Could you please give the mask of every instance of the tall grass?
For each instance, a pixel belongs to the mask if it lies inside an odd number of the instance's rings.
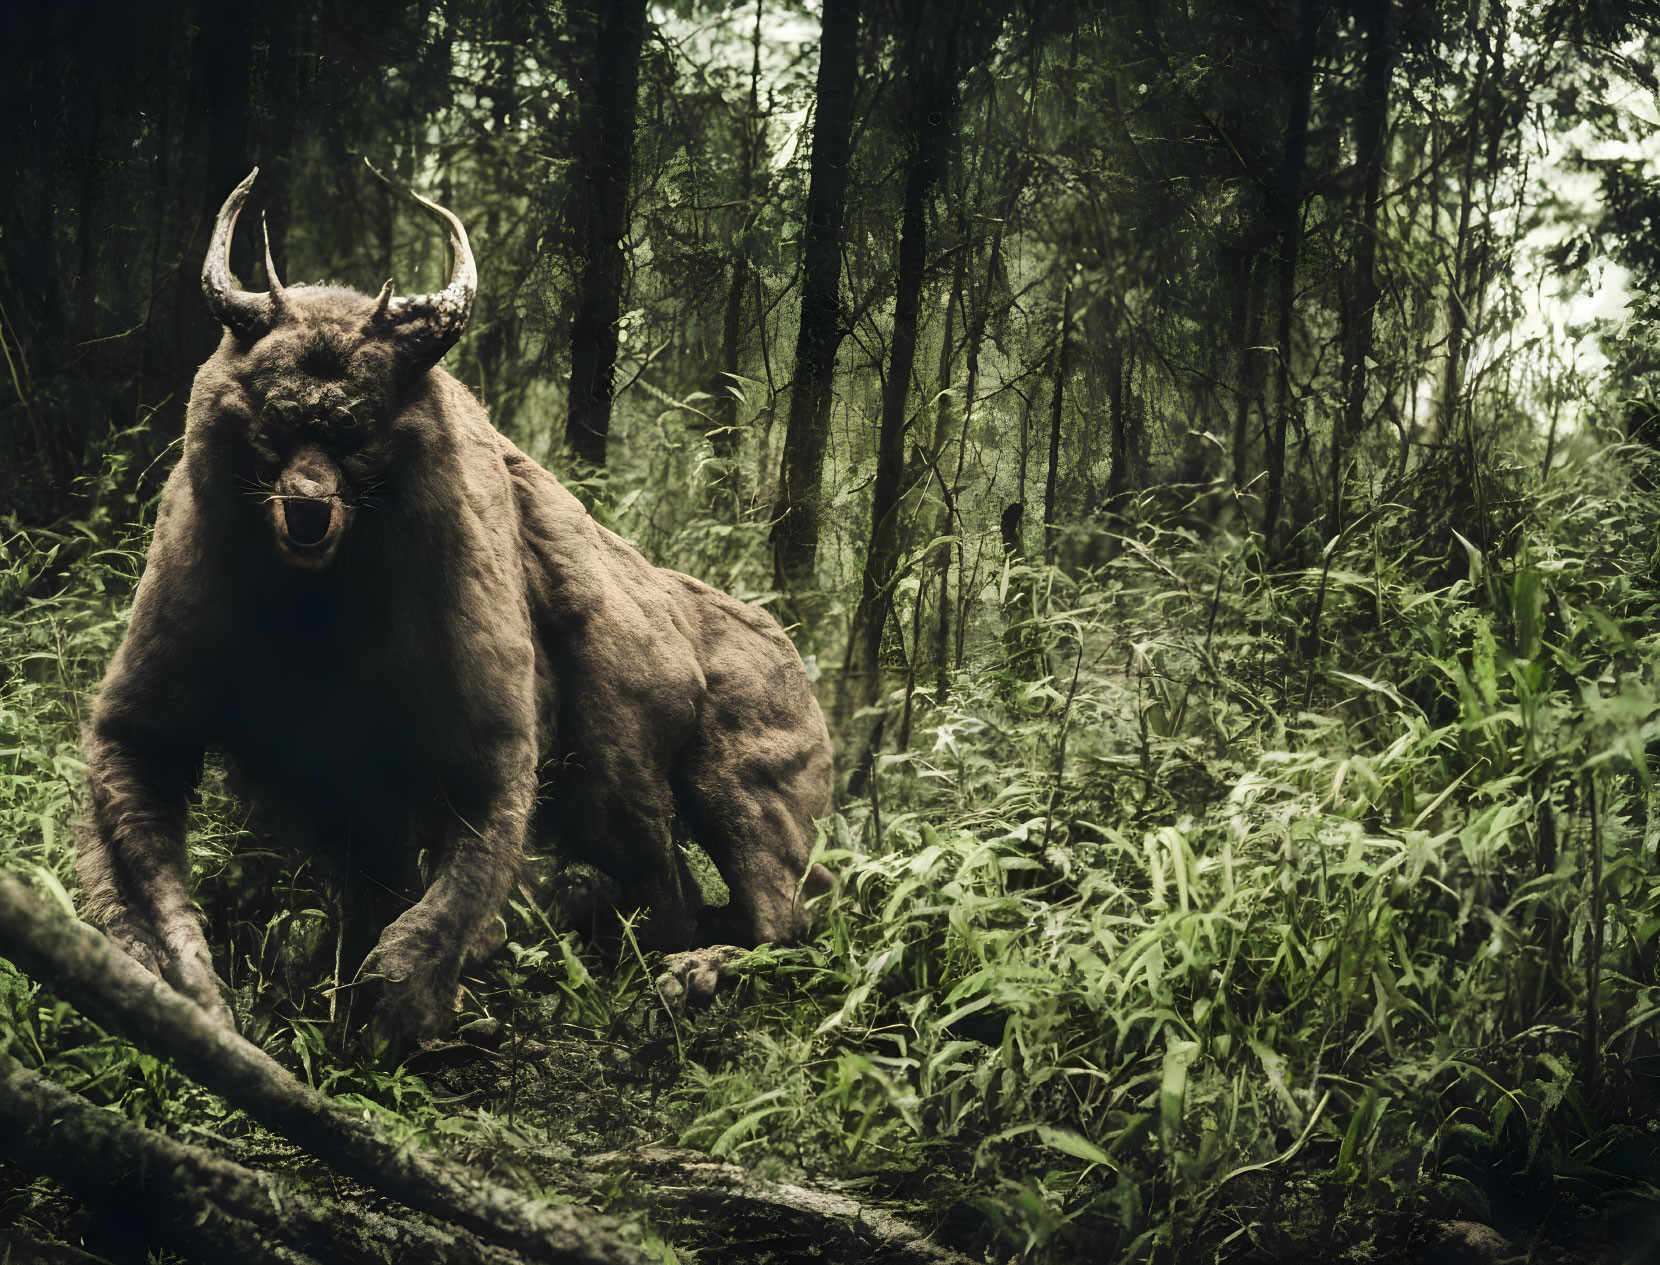
[[[582,945],[545,908],[515,904],[508,948],[469,984],[465,1045],[392,1073],[358,1062],[327,1027],[329,884],[210,792],[192,827],[199,888],[246,1030],[307,1077],[403,1128],[534,1185],[560,1154],[667,1140],[777,1172],[800,1170],[920,1205],[953,1241],[1034,1260],[1365,1258],[1400,1247],[1428,1217],[1471,1217],[1511,1234],[1569,1234],[1570,1223],[1657,1195],[1655,1084],[1660,867],[1645,752],[1655,733],[1656,509],[1630,478],[1642,455],[1590,448],[1519,488],[1511,526],[1482,545],[1410,496],[1360,507],[1340,538],[1303,568],[1269,567],[1251,540],[1145,507],[1096,541],[1096,570],[1013,567],[987,596],[973,661],[941,704],[918,694],[911,750],[884,752],[860,798],[824,822],[823,857],[841,878],[812,945],[751,954],[740,986],[706,1013],[676,1018],[658,1006],[636,952]],[[11,537],[0,560],[0,862],[69,890],[82,701],[118,637],[137,541],[99,522],[55,536]],[[257,1132],[0,968],[0,1041],[69,1082],[152,1122],[257,1141]]]
[[[682,1141],[737,1155],[814,1153],[845,1174],[952,1176],[945,1198],[969,1207],[1005,1248],[1049,1259],[1342,1255],[1369,1260],[1434,1216],[1472,1218],[1521,1235],[1656,1192],[1654,1104],[1658,821],[1650,821],[1646,749],[1656,730],[1653,639],[1655,507],[1624,476],[1638,453],[1604,452],[1526,492],[1530,510],[1499,557],[1452,533],[1427,540],[1419,506],[1376,504],[1309,570],[1265,571],[1249,540],[1144,524],[1097,576],[1015,575],[1012,632],[1053,671],[1030,681],[988,662],[960,679],[950,704],[926,716],[917,749],[883,759],[874,796],[829,823],[827,858],[842,876],[825,940],[757,974],[743,1000],[772,1009],[764,1032],[720,1048],[720,1069],[682,1083]]]

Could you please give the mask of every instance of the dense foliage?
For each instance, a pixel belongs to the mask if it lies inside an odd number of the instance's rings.
[[[705,1013],[670,1014],[631,938],[588,943],[571,930],[583,875],[545,859],[513,907],[508,946],[468,985],[457,1042],[388,1070],[329,1025],[336,902],[329,870],[270,835],[211,770],[189,841],[211,943],[247,1035],[322,1089],[534,1192],[570,1157],[667,1142],[905,1205],[946,1244],[997,1260],[1374,1259],[1409,1253],[1452,1220],[1489,1225],[1538,1258],[1625,1260],[1653,1236],[1660,1175],[1660,809],[1647,751],[1660,730],[1652,225],[1657,32],[1644,4],[1405,0],[949,5],[913,0],[657,5],[375,0],[374,4],[46,6],[8,18],[0,207],[0,509],[0,861],[70,904],[85,703],[118,639],[193,370],[214,338],[194,280],[217,202],[258,161],[276,258],[289,282],[324,273],[373,292],[387,275],[436,274],[439,244],[366,173],[367,154],[461,213],[483,265],[479,310],[451,366],[503,428],[649,555],[783,614],[831,713],[845,774],[822,854],[839,879],[811,945],[752,953],[737,986]],[[0,963],[0,1047],[99,1103],[259,1163],[270,1136]],[[0,1166],[0,1222],[116,1255],[120,1228],[27,1174]],[[700,1231],[647,1221],[638,1232],[663,1260],[698,1259]],[[633,100],[606,90],[632,62]]]

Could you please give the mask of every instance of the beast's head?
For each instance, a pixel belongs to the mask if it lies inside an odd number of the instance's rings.
[[[333,562],[361,504],[370,504],[395,456],[397,400],[459,339],[471,311],[477,284],[476,268],[465,229],[457,217],[439,205],[411,195],[448,234],[452,274],[444,291],[394,298],[390,280],[375,299],[339,286],[283,286],[271,261],[268,237],[265,251],[270,290],[261,294],[237,289],[229,268],[229,246],[237,219],[257,175],[257,168],[230,195],[219,214],[203,272],[203,293],[228,334],[203,374],[192,407],[192,433],[209,454],[193,475],[232,486],[263,519],[278,557],[292,568],[324,570]]]

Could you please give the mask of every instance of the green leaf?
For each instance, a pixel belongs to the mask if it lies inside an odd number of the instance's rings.
[[[1039,1125],[1037,1131],[1039,1139],[1047,1146],[1090,1163],[1113,1168],[1110,1158],[1105,1151],[1076,1132],[1047,1125]]]
[[[1185,1103],[1189,1066],[1198,1053],[1200,1045],[1195,1041],[1179,1041],[1171,1044],[1165,1052],[1159,1102],[1161,1137],[1167,1150],[1172,1149],[1178,1136]]]
[[[30,864],[29,871],[37,883],[44,888],[54,901],[70,918],[79,921],[79,916],[75,909],[73,900],[57,876],[48,869],[38,864]]]
[[[1355,1161],[1355,1157],[1365,1139],[1370,1135],[1381,1115],[1378,1090],[1375,1085],[1368,1088],[1359,1107],[1351,1119],[1340,1148],[1335,1171],[1340,1180],[1351,1180],[1358,1171]]]

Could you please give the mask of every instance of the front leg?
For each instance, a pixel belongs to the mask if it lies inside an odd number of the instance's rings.
[[[84,736],[91,812],[80,833],[78,864],[86,914],[124,950],[211,1013],[230,1021],[225,991],[214,973],[200,914],[191,900],[184,838],[188,795],[196,783],[210,730],[201,689],[211,657],[198,633],[212,584],[205,571],[208,550],[197,547],[198,522],[183,461],[167,480],[146,569],[135,596],[131,622],[105,677]]]
[[[396,1057],[425,1040],[441,1035],[454,1020],[461,972],[497,948],[496,922],[521,871],[524,839],[535,788],[533,766],[528,766],[495,794],[481,812],[465,814],[452,810],[441,867],[422,899],[391,923],[359,970],[358,981],[370,993],[369,1043]]]
[[[119,947],[211,1013],[231,1023],[225,991],[214,972],[200,913],[189,896],[189,867],[184,845],[187,796],[199,766],[201,749],[157,735],[127,732],[115,707],[101,704],[86,741],[92,821],[80,840],[78,866],[88,920],[100,925]],[[113,704],[118,693],[106,686],[106,697]]]

